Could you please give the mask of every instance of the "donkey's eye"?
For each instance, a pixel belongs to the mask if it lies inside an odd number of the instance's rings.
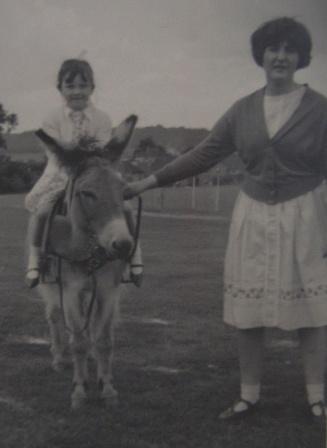
[[[97,197],[92,191],[82,190],[78,193],[80,197],[86,200],[92,201],[96,201]]]

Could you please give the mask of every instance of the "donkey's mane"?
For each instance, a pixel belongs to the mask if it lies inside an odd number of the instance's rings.
[[[93,149],[88,151],[77,146],[77,147],[71,150],[67,151],[62,151],[58,154],[56,154],[59,160],[63,165],[68,166],[73,168],[85,165],[86,161],[100,159],[103,161],[108,161],[103,151],[99,149]]]
[[[107,151],[100,147],[99,143],[96,139],[88,137],[82,137],[76,145],[76,146],[70,149],[65,149],[54,139],[47,134],[41,129],[35,132],[37,136],[51,148],[51,152],[53,152],[58,160],[59,164],[70,170],[83,169],[88,160],[93,159],[101,159],[102,163],[108,161]]]

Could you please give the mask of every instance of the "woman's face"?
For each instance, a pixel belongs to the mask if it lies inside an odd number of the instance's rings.
[[[61,86],[60,91],[65,100],[68,107],[73,110],[82,110],[86,108],[88,104],[91,95],[93,91],[93,85],[89,81],[85,81],[80,74],[77,74],[72,81],[68,73],[64,78]]]
[[[265,71],[268,83],[286,83],[293,81],[294,74],[297,69],[299,61],[299,55],[296,49],[287,42],[283,42],[276,45],[272,45],[265,48],[263,59],[263,68]]]

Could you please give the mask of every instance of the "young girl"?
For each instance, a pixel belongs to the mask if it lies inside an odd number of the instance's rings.
[[[94,107],[90,100],[95,87],[93,71],[89,63],[83,60],[75,59],[70,59],[63,62],[57,77],[57,87],[64,101],[64,105],[52,111],[44,122],[42,128],[48,135],[56,140],[65,150],[71,150],[76,147],[80,139],[87,136],[95,139],[98,145],[103,146],[110,140],[112,129],[111,121],[106,113]],[[31,213],[29,224],[29,254],[26,278],[26,282],[29,287],[35,287],[39,282],[41,263],[41,248],[43,233],[47,216],[53,205],[65,188],[68,179],[65,171],[59,167],[53,154],[46,150],[48,160],[46,168],[41,177],[27,196],[25,202],[25,206]],[[143,272],[140,246],[139,245],[128,268],[131,281],[140,286]],[[130,209],[125,211],[130,214]]]

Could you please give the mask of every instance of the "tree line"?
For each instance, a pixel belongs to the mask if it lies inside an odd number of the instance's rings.
[[[0,194],[17,193],[25,192],[31,189],[43,170],[44,164],[45,163],[33,161],[24,162],[11,160],[10,156],[7,149],[7,145],[5,135],[9,134],[12,130],[16,128],[18,124],[18,116],[14,113],[9,113],[0,102]]]

